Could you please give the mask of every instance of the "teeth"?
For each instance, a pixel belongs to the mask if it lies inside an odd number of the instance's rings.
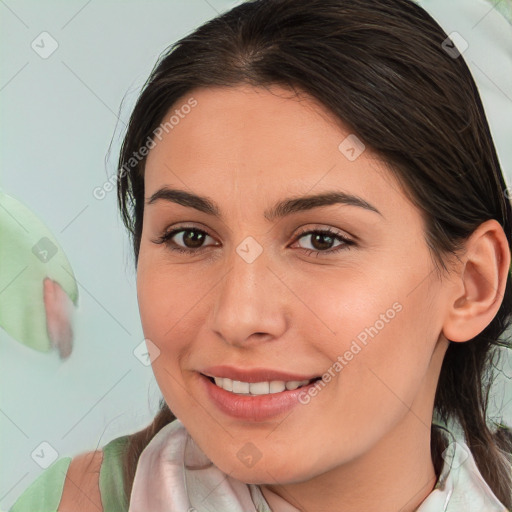
[[[283,381],[271,381],[270,384],[270,393],[275,393],[284,391],[286,388],[286,383]]]
[[[228,378],[224,378],[214,377],[215,384],[227,391],[230,391],[237,394],[252,395],[261,395],[277,393],[287,390],[294,390],[309,383],[309,380],[297,381],[275,381],[265,382],[249,383],[240,381],[232,380]]]
[[[286,383],[286,389],[289,390],[293,390],[297,388],[302,385],[304,381],[290,381]],[[308,382],[310,381],[305,381]]]
[[[258,383],[250,383],[249,387],[251,395],[252,394],[258,395],[269,394],[269,390],[270,386],[268,382],[260,382]]]
[[[248,394],[250,388],[250,384],[246,382],[237,381],[233,380],[232,383],[233,390],[232,388],[233,393]]]

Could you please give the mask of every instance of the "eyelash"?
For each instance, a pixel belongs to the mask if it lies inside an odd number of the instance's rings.
[[[325,235],[337,239],[343,243],[334,249],[322,251],[311,249],[300,248],[309,256],[314,255],[318,257],[321,253],[334,254],[340,251],[350,249],[351,246],[355,245],[354,241],[328,228],[324,229],[312,230],[304,230],[297,235],[294,241],[295,242],[306,235],[317,234]],[[205,250],[205,248],[193,249],[186,249],[177,245],[173,246],[171,240],[172,237],[181,232],[190,231],[210,236],[206,231],[198,229],[194,227],[184,227],[176,228],[165,233],[153,242],[157,244],[166,244],[170,250],[185,254],[196,254]]]

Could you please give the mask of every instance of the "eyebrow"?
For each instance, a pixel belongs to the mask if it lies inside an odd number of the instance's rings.
[[[381,212],[374,206],[365,200],[357,196],[338,191],[331,191],[320,194],[291,198],[280,201],[271,208],[264,212],[264,218],[271,222],[278,218],[281,218],[298,212],[310,210],[319,207],[340,204],[356,206],[366,210],[371,211],[383,216]],[[150,205],[159,200],[163,200],[192,208],[215,217],[222,218],[218,205],[213,201],[207,197],[201,196],[181,190],[168,188],[164,186],[151,195],[145,204]]]

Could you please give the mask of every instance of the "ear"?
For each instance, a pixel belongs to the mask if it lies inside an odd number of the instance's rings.
[[[491,219],[481,224],[466,241],[465,246],[466,250],[461,259],[461,264],[456,272],[456,277],[452,288],[449,293],[443,331],[444,336],[449,340],[456,342],[462,342],[470,340],[482,332],[490,323],[497,313],[501,305],[506,287],[507,277],[510,271],[511,254],[507,239],[503,229],[497,220]]]

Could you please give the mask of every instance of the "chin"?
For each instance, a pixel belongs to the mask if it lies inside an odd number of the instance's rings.
[[[299,461],[288,460],[283,464],[283,459],[268,459],[265,461],[263,457],[251,466],[244,467],[244,463],[236,459],[236,462],[224,459],[218,463],[214,462],[220,470],[234,478],[247,484],[289,484],[302,482],[310,479],[315,476],[313,468],[309,466],[301,467]]]
[[[264,484],[273,485],[280,485],[296,483],[306,481],[310,478],[307,474],[303,475],[297,475],[295,471],[291,470],[277,472],[271,468],[266,469],[262,468],[257,469],[254,468],[246,470],[239,470],[233,471],[229,476],[247,484],[253,484],[260,485]]]

